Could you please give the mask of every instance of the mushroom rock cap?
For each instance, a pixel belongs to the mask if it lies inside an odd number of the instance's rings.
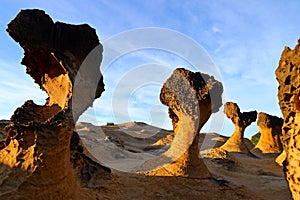
[[[12,38],[21,45],[25,52],[22,64],[26,66],[26,71],[34,80],[38,84],[42,90],[46,91],[49,97],[46,104],[50,106],[56,104],[63,109],[69,107],[74,109],[73,113],[75,121],[84,110],[91,105],[95,98],[98,98],[104,90],[103,78],[100,69],[100,65],[102,58],[102,53],[103,49],[96,34],[96,31],[87,24],[78,25],[74,25],[58,22],[53,22],[49,15],[45,14],[43,10],[32,9],[34,10],[22,10],[8,25],[7,31]],[[93,59],[85,59],[94,52]]]

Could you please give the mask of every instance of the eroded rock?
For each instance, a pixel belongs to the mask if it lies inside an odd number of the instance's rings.
[[[4,130],[6,126],[10,124],[10,121],[8,120],[0,120],[0,149],[4,148],[5,146],[5,139],[7,136],[7,132]]]
[[[249,150],[247,146],[244,141],[244,132],[247,126],[248,127],[252,122],[256,121],[257,115],[257,111],[243,112],[242,114],[237,104],[232,102],[226,102],[224,106],[224,112],[228,118],[232,121],[235,127],[234,133],[232,135],[220,148],[229,152],[238,152],[249,153]]]
[[[99,69],[102,57],[102,47],[94,29],[87,25],[72,25],[59,22],[54,23],[50,17],[42,10],[23,10],[8,25],[7,32],[24,49],[25,55],[21,63],[26,66],[26,71],[34,80],[48,95],[45,105],[37,105],[32,101],[26,101],[24,105],[16,110],[11,118],[11,124],[5,128],[8,133],[4,148],[0,152],[1,173],[0,180],[0,197],[8,199],[76,199],[78,195],[78,181],[74,175],[70,161],[70,140],[75,128],[74,124],[82,112],[91,105],[95,98],[99,97],[104,90],[103,78]],[[92,50],[97,56],[92,62],[84,60]]]
[[[278,68],[276,70],[276,77],[279,84],[278,91],[278,96],[280,108],[282,112],[284,119],[282,130],[282,141],[284,149],[286,153],[286,160],[283,164],[285,169],[284,169],[289,185],[291,191],[294,199],[300,199],[300,156],[300,103],[300,81],[299,77],[300,71],[300,40],[298,40],[298,43],[292,51],[289,47],[285,47],[280,59]]]
[[[156,160],[161,161],[165,160],[170,161],[158,169],[147,172],[148,175],[165,176],[178,176],[202,178],[210,177],[209,172],[202,159],[199,158],[199,134],[200,130],[210,117],[212,113],[217,112],[222,104],[222,99],[221,97],[223,90],[222,84],[211,76],[198,72],[195,73],[182,68],[177,68],[173,73],[170,78],[166,81],[161,90],[160,99],[163,104],[169,107],[169,115],[172,120],[173,127],[175,136],[170,149]]]
[[[258,125],[261,135],[259,141],[255,147],[255,149],[259,149],[262,153],[280,153],[282,150],[282,145],[280,139],[282,132],[283,119],[276,116],[273,116],[263,112],[260,112],[258,115],[257,125]]]
[[[278,165],[283,167],[284,162],[286,159],[286,154],[285,150],[283,150],[280,155],[277,156],[275,160],[275,161]]]

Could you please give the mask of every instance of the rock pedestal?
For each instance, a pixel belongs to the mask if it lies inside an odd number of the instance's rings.
[[[170,78],[166,81],[161,90],[160,99],[163,104],[169,107],[169,115],[172,120],[175,136],[170,149],[157,159],[157,163],[166,163],[163,167],[147,172],[147,175],[166,176],[178,176],[200,178],[206,178],[210,176],[209,172],[203,161],[199,156],[199,134],[200,130],[207,121],[212,113],[217,112],[222,103],[221,95],[223,91],[222,84],[214,79],[214,77],[198,72],[194,73],[188,70],[181,68],[177,68],[173,73]],[[153,160],[149,162],[154,162]]]
[[[48,95],[45,105],[36,105],[32,100],[26,101],[24,105],[16,110],[11,118],[11,124],[5,128],[8,133],[4,146],[0,151],[0,197],[4,199],[77,199],[78,180],[74,175],[70,161],[70,141],[75,127],[74,123],[82,113],[104,90],[103,80],[99,68],[102,57],[102,48],[94,29],[87,25],[71,25],[58,22],[54,23],[50,17],[42,10],[22,10],[8,25],[7,32],[24,49],[25,55],[21,63],[26,66],[26,71],[34,80]],[[98,56],[92,63],[84,60],[95,47],[99,47]],[[83,66],[93,72],[80,72]],[[75,92],[83,91],[82,96],[75,95]],[[89,77],[90,73],[94,76]]]
[[[232,135],[220,148],[229,152],[236,152],[249,153],[249,150],[247,146],[244,141],[244,132],[247,126],[248,127],[252,122],[256,121],[257,113],[257,111],[243,112],[242,114],[237,104],[232,102],[227,102],[224,106],[224,112],[228,118],[232,121],[235,127],[234,133]]]

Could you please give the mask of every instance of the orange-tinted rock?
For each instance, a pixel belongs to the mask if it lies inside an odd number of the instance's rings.
[[[199,156],[199,133],[201,128],[207,121],[212,113],[217,112],[222,103],[222,99],[221,97],[223,90],[222,84],[211,76],[198,72],[195,73],[182,68],[177,68],[173,73],[169,79],[164,84],[160,94],[160,99],[163,104],[169,107],[169,115],[172,121],[175,136],[170,149],[157,159],[163,163],[164,157],[169,162],[159,169],[153,170],[147,173],[148,175],[163,176],[179,176],[199,178],[206,178],[210,176],[209,172],[203,161]]]
[[[286,159],[286,154],[285,150],[283,150],[280,155],[277,156],[275,160],[275,161],[278,165],[283,166],[284,162]]]
[[[0,182],[0,197],[7,199],[76,199],[78,190],[78,180],[74,175],[74,171],[70,162],[70,141],[75,127],[74,123],[82,113],[104,90],[103,80],[99,68],[102,57],[102,48],[94,29],[87,25],[71,25],[58,22],[54,23],[50,17],[40,10],[22,10],[8,26],[7,30],[10,36],[21,45],[25,52],[22,64],[26,65],[26,71],[49,97],[43,106],[37,105],[32,101],[26,101],[24,105],[16,110],[11,118],[11,124],[5,128],[8,133],[4,148],[0,152],[1,173]],[[100,47],[98,57],[94,63],[86,63],[84,60],[95,47]],[[82,95],[81,97],[74,95],[74,90],[81,91],[84,87],[90,95]],[[79,72],[83,65],[93,71],[92,73]],[[82,87],[77,87],[77,83],[83,83]],[[81,81],[77,82],[78,74]],[[74,98],[78,104],[74,105]]]
[[[298,43],[293,51],[289,47],[285,47],[280,59],[278,68],[276,70],[276,77],[279,84],[278,91],[278,96],[280,108],[282,112],[284,119],[284,123],[282,129],[282,141],[284,149],[286,153],[286,160],[287,161],[283,162],[285,170],[284,171],[289,184],[290,189],[292,193],[294,199],[300,199],[300,156],[300,101],[299,97],[300,91],[300,80],[299,76],[300,72],[300,40],[298,40]]]
[[[274,116],[261,112],[258,115],[257,125],[258,125],[261,135],[259,141],[255,147],[255,149],[259,149],[262,153],[280,153],[282,150],[282,145],[280,139],[282,132],[283,119],[276,116]]]
[[[243,112],[242,114],[237,104],[232,102],[227,102],[224,106],[224,112],[228,118],[232,121],[235,127],[234,133],[232,135],[220,148],[221,148],[229,152],[238,152],[249,153],[249,150],[247,146],[244,141],[244,132],[247,126],[248,127],[252,122],[256,121],[257,115],[257,111]]]

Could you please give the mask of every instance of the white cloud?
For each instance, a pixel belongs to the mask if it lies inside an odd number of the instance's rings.
[[[22,105],[25,101],[30,99],[34,100],[37,104],[43,104],[47,96],[44,91],[43,93],[39,88],[25,72],[24,67],[18,64],[13,61],[8,61],[0,60],[0,113],[2,118],[8,119],[16,108]]]
[[[221,31],[218,27],[214,26],[212,28],[212,32],[215,33],[221,33]]]

